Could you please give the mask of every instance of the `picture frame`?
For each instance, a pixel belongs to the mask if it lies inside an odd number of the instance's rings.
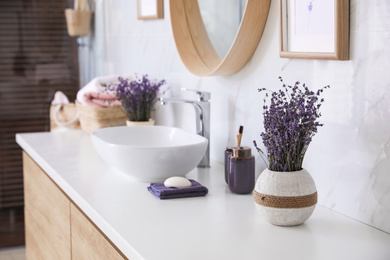
[[[280,36],[280,57],[285,58],[312,59],[345,60],[349,60],[349,0],[339,0],[327,1],[315,0],[279,0]]]
[[[137,0],[137,17],[139,20],[160,19],[164,18],[163,5],[163,0]]]

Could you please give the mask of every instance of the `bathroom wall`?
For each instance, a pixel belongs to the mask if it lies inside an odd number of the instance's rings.
[[[350,61],[338,61],[287,59],[279,57],[278,1],[273,0],[263,36],[253,57],[243,70],[233,76],[201,78],[194,76],[186,70],[177,52],[171,30],[168,0],[164,1],[164,20],[137,20],[136,11],[136,1],[122,0],[96,0],[95,33],[92,40],[92,76],[115,74],[127,75],[136,73],[141,74],[147,73],[153,78],[165,78],[170,85],[166,95],[185,98],[193,98],[194,94],[180,91],[181,87],[211,91],[211,115],[212,119],[211,136],[211,158],[222,162],[225,145],[234,145],[236,132],[241,124],[244,128],[243,144],[251,146],[254,139],[261,143],[260,134],[262,127],[262,95],[257,92],[257,88],[262,87],[277,89],[281,86],[277,76],[282,76],[286,82],[292,84],[298,80],[315,89],[329,84],[331,88],[324,93],[325,100],[321,120],[324,124],[315,137],[306,155],[304,166],[314,177],[319,195],[319,204],[387,232],[390,232],[390,45],[390,0],[351,0],[350,39]],[[171,104],[164,106],[157,104],[155,116],[157,124],[177,126],[195,132],[194,110],[189,104]],[[266,167],[257,155],[257,170],[258,174]]]

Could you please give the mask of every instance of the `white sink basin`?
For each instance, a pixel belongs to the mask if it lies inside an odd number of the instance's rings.
[[[136,180],[147,182],[161,182],[172,176],[184,176],[190,171],[196,167],[203,157],[207,148],[208,140],[201,136],[183,130],[178,128],[163,126],[120,126],[100,129],[92,132],[91,137],[94,148],[103,159],[111,166],[127,174]]]

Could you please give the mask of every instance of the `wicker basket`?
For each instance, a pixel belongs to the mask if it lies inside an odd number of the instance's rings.
[[[126,125],[127,118],[121,106],[115,106],[104,108],[96,108],[80,104],[80,103],[76,101],[77,109],[79,113],[79,118],[80,124],[82,129],[89,134],[95,130],[102,128],[116,126],[122,126]]]
[[[91,16],[91,11],[83,10],[66,9],[65,11],[68,33],[71,36],[84,36],[88,35],[90,30]]]
[[[50,110],[50,129],[51,131],[63,127],[75,129],[80,129],[80,123],[78,119],[77,108],[75,104],[73,103],[68,103],[70,104],[56,105],[51,105]]]

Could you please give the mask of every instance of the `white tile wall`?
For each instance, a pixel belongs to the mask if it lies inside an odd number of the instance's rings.
[[[93,40],[92,52],[94,61],[93,68],[93,75],[147,73],[156,78],[165,78],[169,83],[171,96],[191,98],[191,94],[180,92],[179,87],[193,88],[212,92],[212,109],[211,152],[212,159],[222,161],[225,145],[234,145],[236,132],[240,124],[245,126],[242,144],[251,146],[254,139],[261,141],[259,135],[262,128],[262,96],[256,92],[258,87],[266,87],[276,89],[280,87],[278,76],[283,76],[286,82],[293,84],[297,79],[315,89],[329,84],[332,88],[323,95],[326,99],[322,112],[322,121],[325,125],[314,138],[305,158],[304,165],[312,174],[316,182],[319,194],[319,203],[329,208],[390,233],[390,39],[390,0],[351,0],[350,51],[350,61],[340,61],[284,59],[279,57],[278,1],[272,1],[269,16],[263,36],[255,54],[246,67],[237,74],[227,77],[215,77],[199,78],[189,73],[182,63],[176,49],[170,25],[169,8],[169,0],[164,0],[165,16],[163,20],[142,21],[136,19],[136,1],[122,0],[96,0],[96,30]],[[190,105],[172,104],[162,107],[157,103],[156,120],[158,124],[173,125],[195,132],[194,111]],[[264,164],[257,157],[257,170],[259,174],[264,168]]]

